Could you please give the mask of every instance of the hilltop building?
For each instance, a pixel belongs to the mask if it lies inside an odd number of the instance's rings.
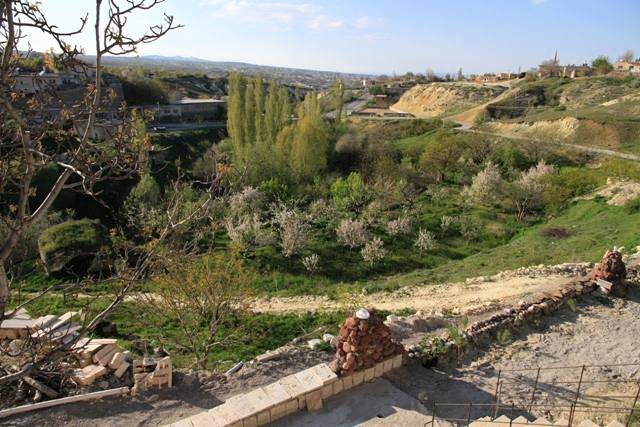
[[[622,60],[618,60],[614,65],[614,71],[622,73],[627,73],[636,75],[640,74],[640,60],[631,62]]]

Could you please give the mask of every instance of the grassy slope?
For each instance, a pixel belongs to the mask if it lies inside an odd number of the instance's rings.
[[[384,282],[373,282],[370,289],[385,288],[392,282],[398,286],[422,283],[457,281],[470,277],[495,274],[501,271],[526,266],[542,264],[555,264],[564,262],[595,261],[599,259],[606,249],[615,245],[633,248],[640,245],[640,213],[629,214],[623,207],[611,206],[600,200],[577,201],[559,216],[544,223],[530,228],[515,237],[507,244],[441,265],[431,270],[420,270],[386,279]],[[540,231],[549,227],[558,227],[570,230],[571,234],[568,238],[556,240],[543,236]]]

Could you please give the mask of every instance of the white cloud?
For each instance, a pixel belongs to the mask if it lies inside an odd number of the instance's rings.
[[[331,18],[325,15],[318,15],[311,20],[308,24],[309,28],[316,31],[341,29],[345,26],[345,22],[343,20]]]
[[[329,31],[351,28],[361,31],[368,29],[382,22],[380,19],[363,16],[352,22],[342,17],[331,16],[320,6],[310,3],[291,3],[283,1],[237,0],[205,0],[207,4],[212,5],[214,16],[218,18],[231,19],[244,23],[269,25],[277,29],[289,29],[294,26],[302,26],[314,31]]]

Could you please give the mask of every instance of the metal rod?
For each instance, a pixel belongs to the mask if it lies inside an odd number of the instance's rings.
[[[575,413],[575,407],[574,403],[571,407],[569,417],[568,426],[566,427],[571,427],[573,422],[573,418]]]
[[[501,394],[502,388],[502,383],[499,382],[498,385],[498,390],[497,392],[495,405],[496,405],[493,418],[497,418],[500,405]]]
[[[581,368],[580,378],[578,384],[574,401],[574,405],[576,405],[578,401],[580,394],[584,372],[586,368],[587,367],[583,365],[582,370]]]
[[[638,386],[638,390],[634,399],[634,401],[632,405],[631,406],[632,409],[630,411],[627,422],[626,423],[626,427],[630,427],[633,415],[634,415],[636,409],[636,405],[640,396],[640,382],[639,380]]]
[[[537,388],[541,370],[542,369],[538,368],[532,393],[531,395],[531,399],[528,411],[530,412],[533,404],[534,403],[535,395]]]
[[[467,421],[467,427],[470,425],[471,415],[472,405],[473,405],[470,401],[469,405]]]
[[[432,419],[431,426],[434,427],[435,427],[435,420],[436,416],[437,404],[435,401],[433,404],[432,415]]]

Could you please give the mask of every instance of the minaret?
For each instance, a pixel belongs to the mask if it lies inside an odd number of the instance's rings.
[[[553,63],[554,66],[557,66],[558,64],[558,53],[556,49],[554,56]]]

